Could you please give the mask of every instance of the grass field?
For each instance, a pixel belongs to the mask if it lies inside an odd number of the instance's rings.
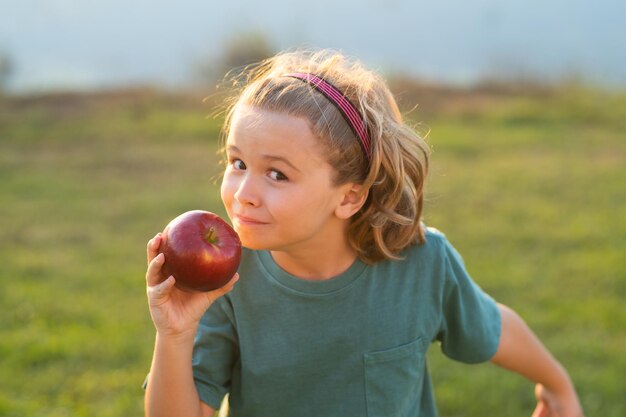
[[[220,118],[205,117],[214,110],[196,97],[176,97],[152,91],[129,91],[86,95],[59,95],[0,100],[0,416],[80,416],[125,417],[143,415],[141,384],[150,364],[154,332],[144,300],[145,242],[180,212],[200,207],[222,214],[216,179],[221,167],[216,155]],[[571,373],[588,416],[625,416],[626,329],[626,94],[571,87],[535,92],[401,90],[401,102],[421,105],[411,115],[429,134],[434,156],[427,196],[426,222],[441,229],[461,252],[475,280],[494,297],[519,311]],[[445,359],[435,345],[428,356],[441,416],[529,416],[533,407],[532,384],[489,365],[460,365]]]

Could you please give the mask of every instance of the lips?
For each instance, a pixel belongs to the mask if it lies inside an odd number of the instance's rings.
[[[236,222],[240,224],[241,225],[263,225],[268,223],[260,220],[250,217],[239,215],[234,215]]]

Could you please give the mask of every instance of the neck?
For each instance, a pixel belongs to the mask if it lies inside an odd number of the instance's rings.
[[[346,243],[340,248],[334,248],[330,251],[327,247],[321,248],[310,248],[306,250],[298,251],[270,251],[275,262],[284,270],[292,275],[305,280],[326,280],[337,276],[346,271],[354,262],[357,256],[356,252]]]

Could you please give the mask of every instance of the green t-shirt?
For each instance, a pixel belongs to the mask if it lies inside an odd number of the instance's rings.
[[[358,260],[344,273],[329,280],[317,281],[302,280],[287,273],[274,262],[269,252],[245,250],[239,271],[241,278],[233,290],[214,304],[201,319],[195,342],[193,360],[194,378],[201,400],[218,409],[225,394],[229,393],[230,415],[264,417],[437,416],[431,384],[426,365],[426,352],[432,341],[440,341],[443,352],[453,359],[469,363],[487,361],[497,351],[500,333],[500,316],[495,302],[471,280],[459,255],[440,232],[428,228],[425,244],[406,248],[403,261],[383,261],[369,266]]]

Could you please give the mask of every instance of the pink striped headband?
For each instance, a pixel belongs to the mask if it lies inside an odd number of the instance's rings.
[[[349,100],[347,99],[341,91],[325,80],[313,74],[307,73],[291,73],[284,76],[291,77],[299,79],[308,83],[325,96],[340,112],[356,136],[359,138],[361,146],[368,159],[371,160],[371,152],[370,139],[366,125],[362,116]]]

